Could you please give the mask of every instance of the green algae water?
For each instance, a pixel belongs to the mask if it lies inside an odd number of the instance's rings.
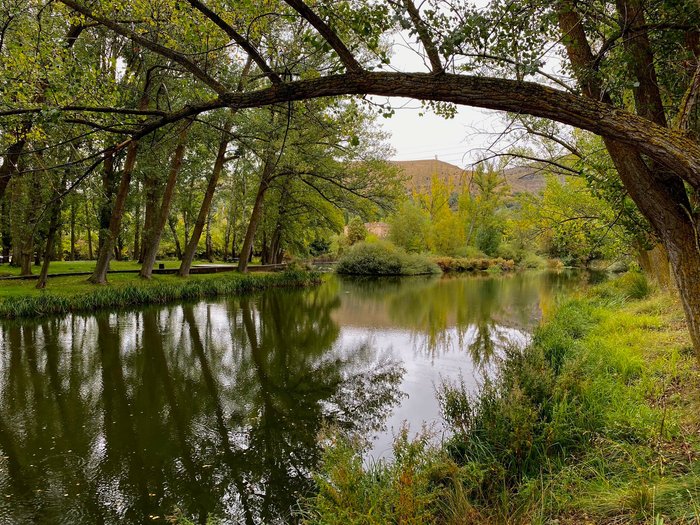
[[[222,523],[292,523],[301,498],[313,491],[312,473],[317,464],[325,429],[335,426],[369,439],[368,458],[389,457],[393,436],[406,424],[413,433],[426,424],[438,438],[442,431],[434,387],[441,381],[458,379],[475,386],[486,370],[497,366],[499,352],[507,345],[526,343],[533,327],[553,306],[558,296],[586,282],[586,274],[563,272],[494,276],[343,279],[333,277],[319,287],[306,289],[273,289],[249,296],[126,311],[0,323],[0,524],[124,524],[167,523],[180,516],[201,524],[212,516]]]

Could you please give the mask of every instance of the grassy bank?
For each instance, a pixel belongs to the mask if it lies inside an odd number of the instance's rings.
[[[185,279],[170,275],[159,275],[148,281],[142,280],[136,274],[115,274],[109,276],[110,284],[105,286],[97,286],[87,283],[85,277],[58,277],[50,280],[50,288],[45,291],[35,290],[35,281],[10,281],[0,282],[0,319],[25,318],[74,312],[88,312],[106,308],[118,308],[152,304],[164,304],[170,302],[244,293],[275,287],[305,286],[321,282],[318,274],[292,270],[279,273],[241,274],[233,273],[202,275],[194,275]]]
[[[529,348],[507,352],[500,366],[500,375],[487,381],[477,396],[460,385],[444,385],[439,392],[444,418],[455,434],[439,447],[422,438],[411,441],[402,436],[395,445],[395,460],[366,467],[356,446],[342,438],[326,451],[323,469],[318,475],[319,493],[307,506],[306,523],[331,524],[430,523],[635,523],[664,524],[697,523],[700,510],[700,426],[698,370],[684,325],[682,311],[674,298],[652,292],[641,276],[632,273],[564,303],[537,331]]]

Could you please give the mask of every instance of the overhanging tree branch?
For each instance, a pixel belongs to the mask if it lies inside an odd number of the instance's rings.
[[[281,78],[274,72],[250,41],[244,37],[218,15],[204,4],[198,0],[188,0],[190,4],[208,18],[221,29],[239,46],[248,54],[258,67],[269,79],[274,84],[278,84],[282,82]]]
[[[314,12],[301,0],[286,0],[284,1],[295,10],[307,21],[312,25],[337,54],[348,71],[354,73],[358,73],[364,70],[352,53],[333,30]]]
[[[58,0],[63,4],[91,19],[96,21],[118,34],[123,36],[163,57],[167,58],[181,65],[195,77],[220,95],[228,91],[226,87],[208,74],[193,62],[178,52],[154,42],[121,25],[108,18],[93,13],[90,9],[73,0]]]

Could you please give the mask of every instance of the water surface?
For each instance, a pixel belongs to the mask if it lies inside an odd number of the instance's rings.
[[[469,387],[474,385],[506,344],[525,342],[535,323],[550,311],[558,295],[583,282],[582,274],[545,273],[498,277],[422,278],[355,280],[333,278],[318,288],[301,290],[274,289],[257,295],[130,311],[0,324],[0,523],[26,524],[121,523],[163,523],[176,512],[202,524],[210,514],[228,523],[286,523],[300,496],[314,489],[309,475],[319,460],[319,437],[331,425],[371,438],[370,457],[390,455],[392,436],[406,422],[414,432],[426,421],[438,435],[441,431],[434,385],[461,377]]]

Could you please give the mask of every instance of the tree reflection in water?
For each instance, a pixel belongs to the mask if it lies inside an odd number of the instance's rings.
[[[405,328],[413,333],[412,347],[427,355],[434,356],[457,349],[465,349],[474,365],[487,366],[499,351],[515,342],[521,344],[542,315],[546,315],[558,294],[586,281],[588,275],[582,272],[545,272],[541,273],[507,274],[495,277],[490,275],[413,277],[409,278],[381,278],[343,277],[342,288],[345,294],[343,307],[337,315],[343,325],[347,320],[352,324],[375,328]]]
[[[0,325],[2,352],[0,364],[0,523],[129,523],[162,522],[176,510],[200,523],[213,514],[232,522],[269,523],[286,521],[299,496],[312,489],[309,473],[319,459],[318,435],[325,424],[334,423],[364,434],[379,427],[390,407],[397,403],[403,368],[378,354],[367,343],[344,349],[337,343],[339,328],[330,315],[340,302],[335,292],[324,287],[309,291],[274,290],[263,295],[224,302],[146,309],[138,312],[55,319],[44,322]]]

